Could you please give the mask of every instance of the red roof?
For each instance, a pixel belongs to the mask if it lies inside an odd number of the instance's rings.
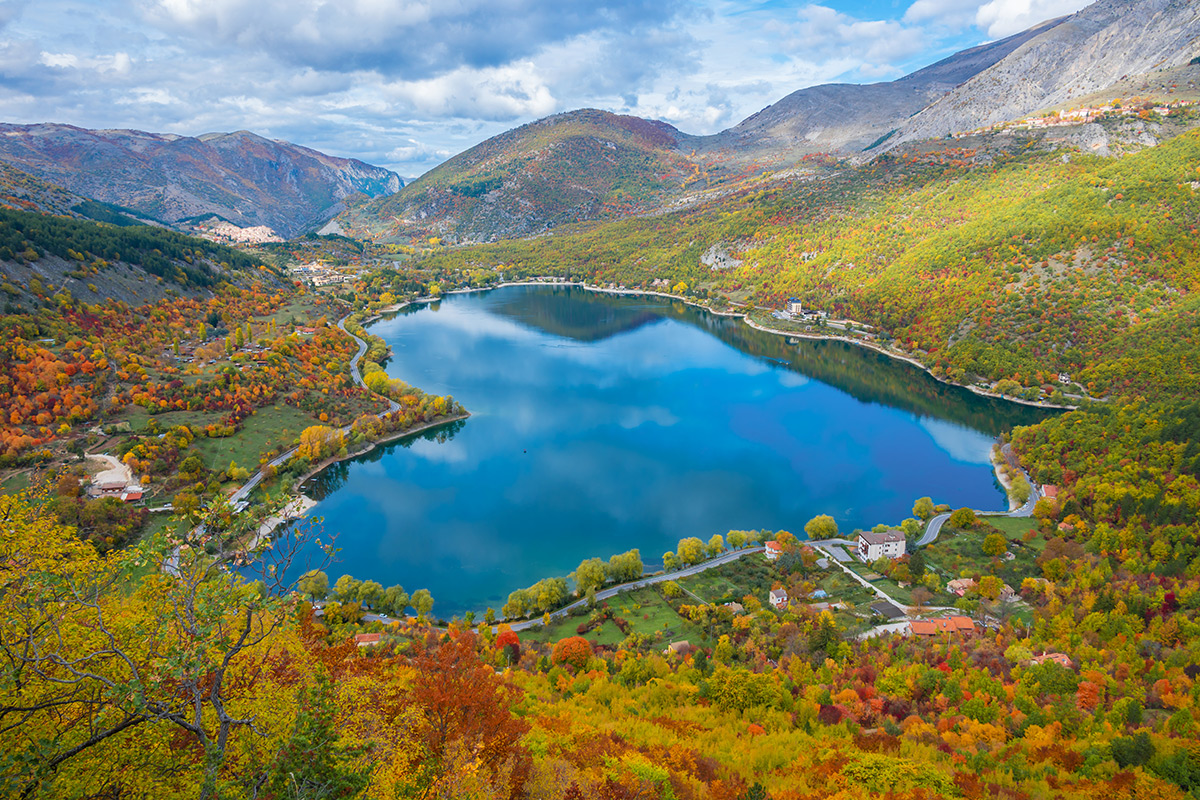
[[[378,644],[382,638],[382,634],[378,633],[360,633],[355,635],[354,640],[357,646],[361,647]]]
[[[952,617],[927,620],[915,620],[910,623],[910,629],[913,634],[919,636],[931,636],[941,633],[949,633],[974,630],[974,623],[966,616],[954,616]]]
[[[782,544],[777,541],[774,540],[766,542],[766,551],[773,553],[781,553],[783,549]]]
[[[1046,498],[1055,499],[1058,497],[1059,491],[1059,487],[1056,485],[1044,485],[1042,488],[1042,493]]]

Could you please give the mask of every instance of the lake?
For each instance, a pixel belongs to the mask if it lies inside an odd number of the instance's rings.
[[[649,565],[685,537],[752,529],[801,531],[812,515],[830,513],[844,532],[910,517],[914,499],[926,495],[955,507],[1002,508],[1005,500],[989,465],[989,450],[1000,431],[1042,419],[1044,412],[946,386],[912,366],[846,343],[790,340],[669,300],[612,296],[572,287],[508,287],[483,293],[457,295],[384,318],[369,329],[393,345],[389,374],[432,393],[452,395],[473,414],[468,420],[378,448],[365,456],[333,466],[307,484],[327,534],[336,534],[340,560],[326,570],[332,583],[342,574],[433,592],[436,617],[503,605],[509,592],[551,575],[567,575],[584,559],[638,548]]]

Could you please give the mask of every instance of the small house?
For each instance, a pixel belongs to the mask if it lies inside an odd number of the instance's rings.
[[[121,493],[120,498],[123,502],[137,502],[143,500],[143,490],[139,487],[129,487]]]
[[[786,590],[781,588],[771,590],[769,594],[769,604],[774,608],[778,610],[786,608],[789,602]]]
[[[723,606],[730,609],[732,613],[737,614],[743,614],[745,611],[744,605],[735,601],[723,604]]]
[[[685,657],[690,653],[692,648],[690,644],[687,640],[681,640],[669,644],[663,651],[663,655],[675,655],[681,658]]]
[[[1032,658],[1030,663],[1036,665],[1040,665],[1048,662],[1055,663],[1067,669],[1073,669],[1075,665],[1071,658],[1064,654],[1056,652],[1050,653],[1043,653]]]
[[[958,578],[947,582],[945,589],[949,593],[962,597],[974,588],[976,584],[975,580],[971,578]]]
[[[783,545],[778,541],[773,540],[765,543],[765,556],[767,560],[772,561],[776,560],[783,554]]]
[[[359,633],[354,635],[354,641],[357,647],[366,647],[380,644],[382,637],[382,633]]]
[[[884,557],[891,559],[895,559],[904,555],[906,547],[906,537],[902,531],[894,529],[879,533],[869,532],[860,534],[858,540],[858,554],[861,560],[868,563]]]
[[[1042,487],[1042,495],[1048,499],[1057,500],[1059,495],[1059,488],[1057,485],[1047,484]]]

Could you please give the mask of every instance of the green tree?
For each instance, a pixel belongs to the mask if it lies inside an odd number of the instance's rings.
[[[389,615],[399,617],[404,616],[410,601],[409,594],[399,585],[395,585],[390,587],[385,591],[383,605]]]
[[[680,560],[673,551],[666,551],[663,555],[664,570],[668,572],[674,571],[680,568],[681,564]]]
[[[586,595],[589,591],[603,586],[606,580],[607,574],[605,562],[599,558],[593,558],[582,561],[575,571],[575,580],[577,591],[580,595]]]
[[[434,606],[434,600],[430,592],[426,589],[419,589],[412,593],[410,600],[411,605],[418,613],[418,618],[422,620],[426,619]]]
[[[932,517],[935,511],[935,505],[930,497],[922,497],[915,501],[912,512],[915,516],[922,520],[927,520]]]
[[[952,512],[948,520],[949,527],[960,529],[967,529],[973,527],[977,521],[977,517],[972,509],[963,507]]]
[[[993,533],[986,536],[982,544],[982,551],[985,555],[994,556],[1002,555],[1007,550],[1007,544],[1004,536],[998,533]]]
[[[922,550],[918,549],[910,555],[908,568],[914,581],[920,581],[926,573],[927,566],[924,554]]]
[[[731,548],[735,550],[743,548],[746,544],[749,537],[746,531],[738,530],[732,530],[726,535],[726,540]]]
[[[613,555],[609,560],[606,571],[610,580],[617,583],[632,581],[641,578],[644,572],[644,565],[638,549],[633,549],[624,553]]]
[[[809,538],[813,540],[818,540],[832,538],[838,536],[838,527],[836,522],[831,515],[818,515],[811,519],[807,522],[804,529]]]
[[[377,611],[380,611],[380,606],[384,598],[384,587],[376,581],[367,580],[360,584],[358,590],[358,595],[361,603],[365,606]]]
[[[328,575],[319,570],[311,570],[303,574],[297,583],[297,589],[304,595],[315,600],[322,600],[328,595],[329,587]]]
[[[329,800],[358,797],[369,784],[373,764],[367,757],[371,745],[349,743],[342,740],[335,723],[336,712],[331,683],[327,675],[321,671],[311,689],[301,688],[300,705],[293,733],[272,764],[266,784],[267,796],[284,800]]]

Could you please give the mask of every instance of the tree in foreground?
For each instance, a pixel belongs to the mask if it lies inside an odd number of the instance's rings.
[[[179,531],[103,557],[71,530],[44,516],[35,498],[0,496],[0,563],[4,564],[0,609],[0,648],[7,667],[0,674],[0,746],[17,768],[5,776],[14,796],[74,796],[130,753],[139,753],[138,777],[141,786],[160,780],[162,797],[177,793],[182,782],[201,798],[217,797],[232,774],[253,772],[248,753],[264,745],[278,747],[296,719],[292,702],[278,710],[278,697],[294,697],[294,688],[278,685],[282,674],[265,667],[290,646],[298,667],[305,659],[289,633],[294,601],[279,577],[286,574],[306,533],[295,529],[255,557],[259,579],[251,582],[229,569],[246,555],[244,542],[255,541],[260,520],[277,512],[280,504],[263,503],[256,513],[236,514],[222,498],[178,524]],[[180,767],[180,752],[188,753],[196,772]],[[149,570],[131,589],[130,573]]]

